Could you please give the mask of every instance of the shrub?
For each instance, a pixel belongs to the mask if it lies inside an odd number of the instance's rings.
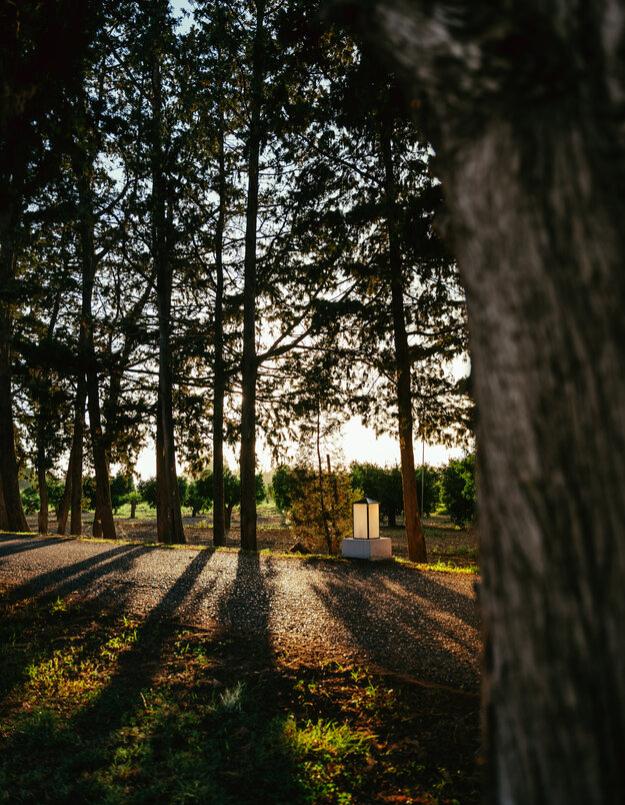
[[[385,468],[371,463],[353,463],[350,468],[352,487],[361,489],[366,497],[376,500],[380,503],[380,510],[381,516],[386,518],[388,525],[392,527],[396,526],[396,518],[403,510],[403,494],[400,467]]]
[[[424,501],[422,506],[421,500],[422,480],[422,467],[416,468],[417,495],[419,508],[423,516],[429,516],[437,507],[439,503],[440,493],[440,472],[437,468],[425,465],[424,470],[423,485]]]
[[[148,479],[142,480],[138,483],[137,488],[143,501],[147,503],[151,508],[155,509],[157,501],[157,489],[156,478],[153,477]],[[185,505],[188,484],[187,480],[182,476],[178,476],[178,486],[181,505]]]
[[[442,469],[440,484],[442,502],[453,523],[459,526],[465,525],[475,520],[476,512],[475,473],[475,457],[473,453],[461,459],[450,461],[446,467]]]
[[[199,476],[188,483],[187,489],[186,502],[192,511],[192,518],[197,516],[211,507],[213,498],[213,480],[211,472],[205,471]]]
[[[117,513],[118,509],[127,502],[128,496],[134,489],[134,481],[131,475],[118,473],[111,479],[110,483],[111,501],[114,512]]]
[[[136,510],[137,506],[142,500],[141,494],[137,491],[133,489],[126,497],[126,502],[128,502],[130,506],[130,519],[136,519]]]
[[[274,500],[279,511],[284,514],[290,513],[293,503],[303,494],[303,490],[309,479],[310,474],[315,472],[311,467],[300,464],[293,467],[285,465],[278,466],[273,475],[272,482],[272,489]]]
[[[323,472],[320,479],[318,473],[311,467],[300,466],[294,471],[298,486],[293,490],[298,494],[292,501],[290,509],[292,528],[298,540],[313,550],[325,549],[329,553],[333,554],[337,553],[342,539],[351,534],[352,524],[352,501],[362,496],[362,490],[353,490],[350,475],[346,470],[339,469],[331,473]]]
[[[53,507],[55,511],[57,511],[64,493],[64,482],[57,479],[51,476],[47,477],[47,485],[49,505]]]
[[[21,491],[21,498],[25,513],[28,515],[32,514],[38,511],[40,506],[40,500],[38,490],[32,486],[28,486]]]

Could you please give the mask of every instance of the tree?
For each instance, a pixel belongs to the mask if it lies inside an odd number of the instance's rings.
[[[405,74],[412,98],[427,105],[430,139],[437,154],[435,167],[449,203],[454,248],[467,292],[474,392],[479,413],[477,422],[482,584],[480,598],[486,638],[484,701],[491,801],[510,803],[621,803],[625,798],[625,776],[622,759],[625,748],[625,617],[624,480],[625,395],[623,233],[624,146],[618,108],[624,88],[621,51],[624,30],[613,21],[624,9],[595,3],[509,6],[496,15],[484,4],[387,1],[367,6],[363,23],[382,38]]]
[[[50,173],[54,173],[63,148],[57,135],[57,124],[68,112],[80,67],[92,32],[93,3],[85,2],[77,11],[65,0],[55,0],[52,6],[33,5],[27,8],[6,3],[0,12],[0,48],[3,54],[0,76],[3,100],[0,113],[0,528],[27,530],[20,494],[14,435],[13,400],[11,382],[12,340],[14,320],[21,301],[16,280],[17,260],[23,238],[24,213],[32,193],[46,183]]]
[[[350,468],[351,480],[354,489],[361,489],[366,497],[376,500],[380,503],[380,512],[387,520],[387,524],[391,527],[396,527],[396,517],[403,512],[402,474],[398,467],[385,468],[369,463],[361,463],[353,462]]]
[[[115,513],[117,513],[120,507],[126,503],[130,494],[134,491],[134,481],[131,475],[123,473],[117,473],[111,480],[110,485],[112,505]]]
[[[214,498],[214,485],[210,484],[213,480],[212,474],[208,473],[203,473],[200,477],[193,479],[188,485],[186,499],[186,504],[192,508],[192,517],[196,517],[203,511],[209,508]]]
[[[157,529],[159,542],[174,543],[185,543],[177,478],[175,452],[172,387],[173,379],[173,363],[171,347],[171,315],[173,272],[172,254],[173,232],[173,206],[171,168],[167,160],[168,149],[164,142],[163,60],[171,38],[171,23],[168,0],[160,0],[149,14],[148,41],[148,67],[151,83],[150,105],[151,109],[151,125],[150,152],[152,189],[151,196],[151,248],[156,274],[159,333],[159,374],[156,439],[157,471]]]
[[[475,455],[469,455],[462,459],[450,461],[442,470],[440,482],[441,500],[454,525],[462,526],[472,522],[476,516],[475,467]]]

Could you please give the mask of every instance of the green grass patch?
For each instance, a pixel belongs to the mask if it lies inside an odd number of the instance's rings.
[[[478,782],[474,756],[477,746],[477,700],[419,686],[389,682],[359,665],[314,661],[304,655],[276,654],[256,639],[224,634],[214,635],[170,623],[99,610],[78,600],[60,598],[45,602],[0,603],[0,802],[21,803],[260,803],[357,803],[382,801],[429,803],[478,802]]]

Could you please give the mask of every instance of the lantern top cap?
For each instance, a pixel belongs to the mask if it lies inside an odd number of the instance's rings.
[[[375,500],[365,497],[354,502],[353,506],[354,505],[363,505],[378,504],[379,502]]]

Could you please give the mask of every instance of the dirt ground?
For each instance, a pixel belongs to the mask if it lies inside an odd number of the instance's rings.
[[[405,562],[359,563],[251,552],[163,548],[148,544],[0,535],[0,802],[127,805],[199,802],[232,805],[267,803],[366,805],[373,802],[431,805],[477,805],[483,762],[479,736],[479,614],[475,605],[473,573],[425,571]],[[153,539],[153,523],[145,521],[147,538]]]

